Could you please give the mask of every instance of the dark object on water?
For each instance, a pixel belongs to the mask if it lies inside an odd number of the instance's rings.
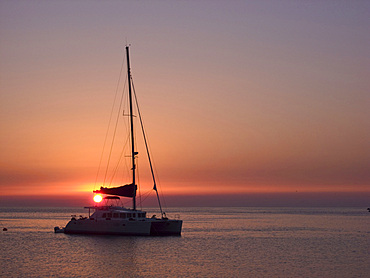
[[[7,231],[7,228],[3,228],[3,231]]]
[[[55,227],[54,228],[54,232],[57,233],[64,233],[64,228],[61,228],[57,226]]]
[[[370,207],[366,209],[369,211],[370,213]]]

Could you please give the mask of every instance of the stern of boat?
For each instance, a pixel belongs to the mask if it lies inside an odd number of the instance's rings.
[[[170,235],[179,236],[181,235],[182,225],[182,220],[159,219],[158,219],[154,219],[151,224],[150,235],[157,236],[168,236]]]

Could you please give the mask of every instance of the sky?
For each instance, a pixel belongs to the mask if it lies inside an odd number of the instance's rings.
[[[369,206],[370,202],[370,32],[370,1],[76,1],[8,1],[0,0],[0,205],[41,204],[48,198],[54,204],[82,206],[81,200],[91,199],[91,191],[100,187],[101,178],[96,178],[113,100],[116,92],[126,45],[130,43],[130,59],[135,86],[144,120],[161,192],[170,205],[241,205]],[[144,193],[152,186],[146,173],[142,175],[141,189]]]

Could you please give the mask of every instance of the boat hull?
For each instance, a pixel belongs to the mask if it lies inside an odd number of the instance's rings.
[[[139,236],[149,236],[151,229],[151,223],[147,221],[141,221],[119,220],[102,220],[100,221],[96,220],[85,219],[81,220],[71,220],[64,229],[64,233],[69,234],[90,234],[113,235],[124,235],[128,236],[132,235]]]
[[[155,236],[167,236],[176,235],[180,236],[181,234],[182,224],[182,220],[178,220],[160,219],[155,219],[154,221],[153,219],[151,226],[150,235]]]
[[[136,236],[180,236],[182,228],[182,220],[156,219],[147,219],[146,221],[102,220],[78,219],[80,220],[71,220],[63,230],[64,233],[69,234],[88,234],[111,235]]]

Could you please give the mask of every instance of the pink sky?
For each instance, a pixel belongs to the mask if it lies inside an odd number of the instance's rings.
[[[369,107],[370,69],[370,5],[368,1],[326,2],[258,1],[107,1],[101,2],[79,1],[0,1],[0,113],[1,119],[0,148],[0,187],[2,196],[33,196],[78,194],[93,190],[103,143],[126,43],[131,43],[132,71],[162,191],[170,196],[200,195],[206,203],[207,195],[287,194],[282,200],[294,202],[294,192],[302,192],[318,200],[336,202],[335,196],[362,196],[361,205],[369,201],[370,183],[370,111]],[[143,191],[149,190],[151,185],[144,171],[141,181]]]

